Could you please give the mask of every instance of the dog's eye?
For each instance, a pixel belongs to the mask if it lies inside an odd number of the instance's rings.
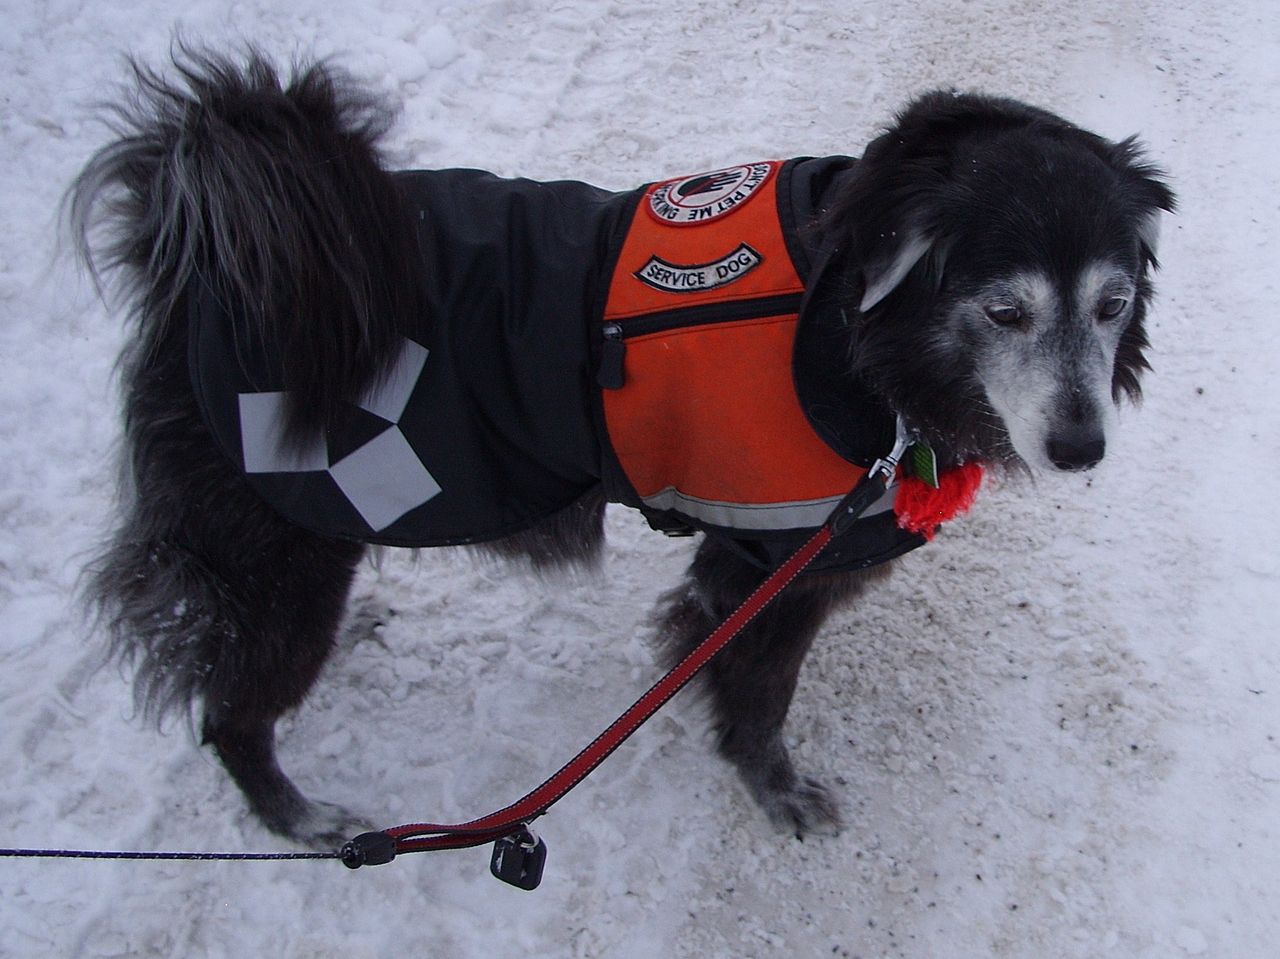
[[[1123,297],[1112,297],[1103,302],[1098,312],[1099,318],[1103,320],[1112,320],[1117,318],[1124,312],[1128,305],[1128,300]]]
[[[1004,326],[1017,326],[1024,320],[1024,314],[1022,308],[1016,305],[1005,303],[995,303],[985,307],[986,314],[994,323]]]

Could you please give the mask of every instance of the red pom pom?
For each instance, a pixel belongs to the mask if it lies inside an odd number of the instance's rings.
[[[940,488],[935,489],[915,476],[901,477],[894,507],[899,527],[923,535],[928,541],[933,538],[939,525],[966,511],[972,506],[983,477],[983,468],[977,463],[968,463],[941,473],[939,477]]]

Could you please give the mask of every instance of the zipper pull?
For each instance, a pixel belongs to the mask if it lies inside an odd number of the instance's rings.
[[[616,390],[621,389],[625,384],[625,358],[626,350],[622,327],[616,323],[607,323],[603,328],[603,338],[600,364],[597,376],[598,385],[603,389]]]

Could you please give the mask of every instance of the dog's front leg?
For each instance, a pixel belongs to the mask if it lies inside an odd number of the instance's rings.
[[[834,834],[841,828],[837,804],[824,784],[796,772],[781,734],[803,661],[816,634],[834,605],[857,594],[868,575],[842,573],[806,575],[793,583],[707,666],[704,685],[710,700],[721,753],[736,766],[755,799],[776,826],[799,836],[807,832]],[[683,585],[666,596],[657,618],[670,661],[678,661],[711,632],[761,582],[764,573],[717,543],[708,539],[701,544]]]

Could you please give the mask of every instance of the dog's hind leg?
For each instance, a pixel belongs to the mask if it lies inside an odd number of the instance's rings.
[[[216,502],[188,502],[180,512],[138,523],[138,512],[153,512],[146,504],[132,510],[134,521],[120,532],[95,577],[99,603],[109,613],[118,654],[136,662],[138,699],[152,714],[201,710],[203,743],[211,746],[263,824],[273,831],[311,846],[333,847],[365,827],[340,808],[307,800],[281,770],[275,758],[274,729],[279,716],[303,702],[331,650],[362,546],[315,537],[278,519],[246,489],[229,486],[219,490]]]
[[[800,835],[809,832],[833,834],[841,828],[838,806],[823,784],[796,771],[782,737],[783,726],[797,683],[801,664],[823,622],[836,604],[858,593],[867,574],[839,573],[804,576],[794,582],[705,668],[704,688],[709,697],[720,753],[734,764],[757,802],[777,827]],[[709,538],[700,545],[683,585],[665,596],[658,621],[671,663],[678,661],[720,624],[762,581],[764,573]]]
[[[340,807],[307,800],[279,767],[275,752],[275,726],[279,716],[303,702],[332,648],[361,546],[315,537],[295,529],[280,528],[267,549],[256,553],[237,573],[243,613],[248,614],[236,642],[214,654],[214,663],[203,698],[203,736],[244,794],[253,812],[270,830],[310,845],[331,848],[368,827]]]
[[[278,717],[302,702],[331,650],[363,545],[320,537],[287,523],[258,497],[215,444],[197,409],[186,370],[186,324],[171,323],[159,348],[135,347],[125,368],[127,444],[124,516],[110,543],[92,568],[88,591],[110,632],[115,656],[135,664],[137,701],[153,716],[202,710],[202,733],[242,790],[255,814],[273,831],[308,844],[332,846],[358,824],[341,809],[307,801],[283,773],[275,760],[274,727]]]

